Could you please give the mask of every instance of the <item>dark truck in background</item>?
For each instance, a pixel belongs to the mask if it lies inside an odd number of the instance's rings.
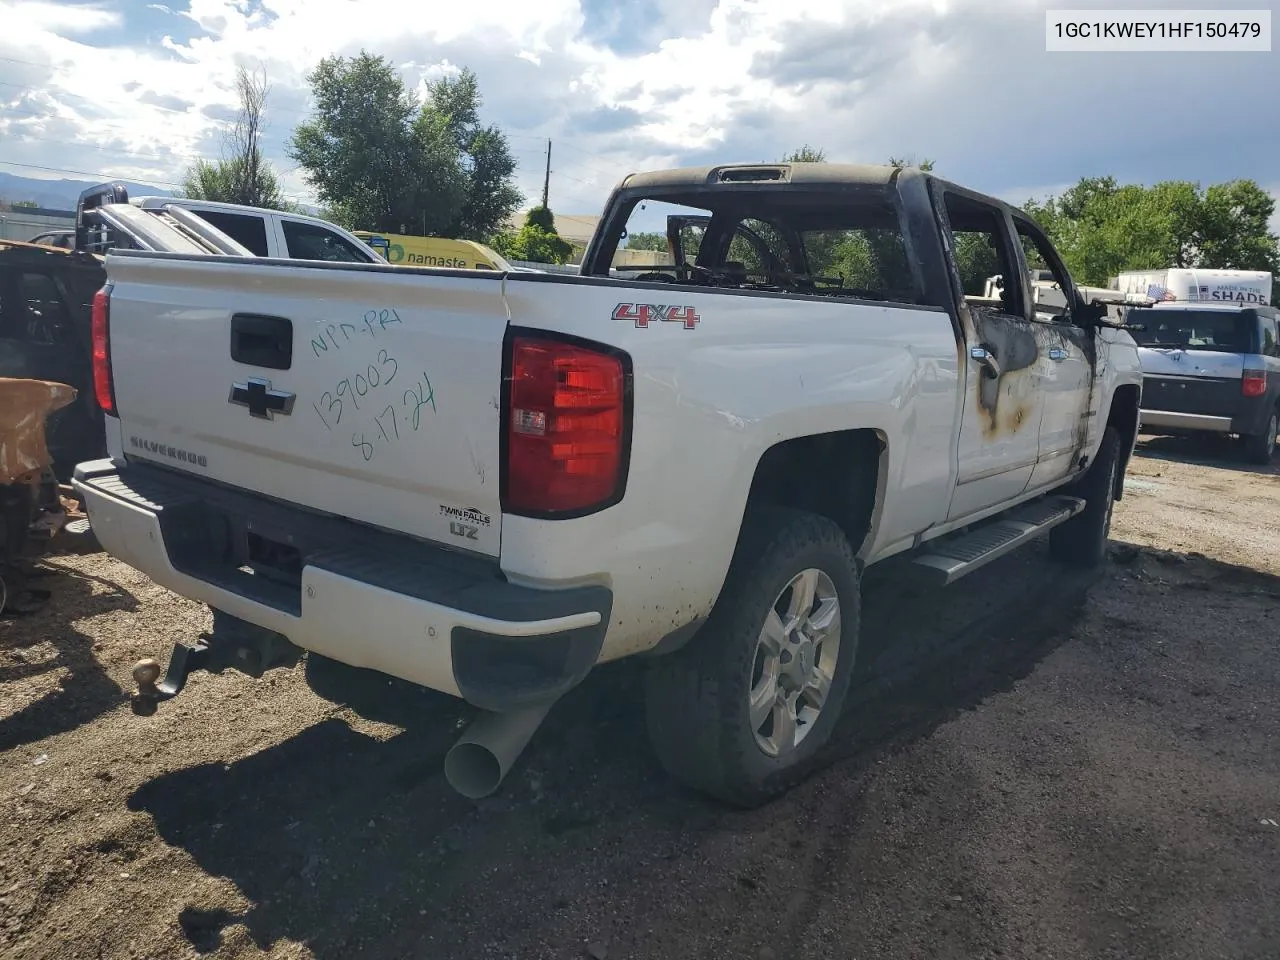
[[[76,463],[106,454],[103,417],[92,390],[91,311],[93,296],[107,281],[101,258],[92,254],[26,243],[0,242],[0,378],[46,380],[74,386],[78,395],[71,404],[53,412],[47,422],[47,443],[59,481],[68,482]]]

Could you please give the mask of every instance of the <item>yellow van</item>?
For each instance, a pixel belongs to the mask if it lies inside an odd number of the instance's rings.
[[[380,253],[392,264],[457,269],[511,271],[511,266],[497,252],[480,243],[467,240],[354,231],[355,236]]]

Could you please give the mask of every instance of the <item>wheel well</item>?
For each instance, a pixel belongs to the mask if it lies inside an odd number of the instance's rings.
[[[1117,429],[1121,439],[1121,458],[1116,480],[1115,500],[1120,500],[1123,495],[1124,479],[1138,430],[1140,411],[1140,388],[1136,385],[1123,385],[1116,388],[1112,398],[1107,424]]]
[[[864,547],[871,531],[877,503],[880,478],[880,461],[885,445],[879,433],[869,429],[858,429],[800,437],[781,442],[768,449],[758,463],[748,497],[748,506],[766,504],[804,510],[828,517],[839,525],[857,553]]]

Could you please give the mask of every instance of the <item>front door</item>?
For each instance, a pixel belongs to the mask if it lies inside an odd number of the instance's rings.
[[[1024,273],[1049,271],[1053,282],[1039,284],[1031,290],[1031,315],[1042,358],[1044,412],[1040,429],[1040,448],[1029,486],[1038,488],[1062,479],[1077,466],[1088,439],[1092,421],[1098,417],[1093,392],[1100,379],[1095,374],[1097,355],[1093,330],[1080,327],[1073,322],[1072,311],[1077,296],[1070,277],[1052,246],[1042,232],[1029,220],[1015,215],[1014,223],[1025,262]]]
[[[1002,209],[948,186],[944,199],[949,244],[968,316],[964,362],[966,385],[957,455],[957,482],[947,519],[958,520],[1019,496],[1029,485],[1039,454],[1039,433],[1044,409],[1040,342],[1027,315],[1023,273],[1015,252],[1011,221]],[[987,282],[998,275],[1000,283],[993,286]]]

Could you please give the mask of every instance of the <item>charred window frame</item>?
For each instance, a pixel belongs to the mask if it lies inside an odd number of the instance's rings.
[[[1026,279],[1026,300],[1029,320],[1040,322],[1074,322],[1074,318],[1078,317],[1077,309],[1083,302],[1071,276],[1054,245],[1036,223],[1024,214],[1016,211],[1012,216],[1019,254],[1023,255],[1022,274]],[[1051,321],[1037,321],[1034,292],[1030,282],[1030,266],[1025,260],[1025,249],[1022,242],[1023,237],[1029,240],[1054,276],[1067,302],[1066,315],[1059,320]]]
[[[1016,319],[1027,319],[1027,295],[1025,275],[1015,240],[1012,220],[1004,207],[988,199],[940,181],[935,181],[935,207],[945,248],[947,267],[958,306],[966,311],[973,308],[965,297],[978,295],[966,292],[962,251],[957,234],[991,234],[993,249],[1000,262],[1003,287],[1000,305],[984,308]]]
[[[725,267],[729,262],[735,240],[740,240],[750,247],[762,265],[770,265],[778,274],[787,270],[803,270],[805,266],[795,238],[795,232],[776,222],[763,219],[749,211],[731,210],[712,217],[713,228],[707,232],[714,242],[703,244],[699,252],[698,265],[709,268],[713,263]],[[775,249],[761,229],[762,224],[776,234],[782,250]],[[754,275],[750,265],[743,263],[747,276]],[[763,272],[767,275],[770,271],[767,267]]]
[[[612,262],[620,246],[623,233],[637,205],[650,201],[699,208],[709,212],[710,221],[696,260],[700,267],[722,260],[741,222],[754,219],[770,224],[786,238],[793,260],[799,255],[795,244],[803,226],[801,213],[818,211],[879,207],[899,239],[910,275],[911,300],[875,299],[870,302],[932,307],[944,306],[931,300],[912,233],[914,222],[909,217],[893,180],[884,185],[830,184],[763,186],[759,184],[721,185],[710,188],[693,187],[623,190],[616,193],[609,204],[609,210],[582,265],[583,277],[609,278]],[[705,287],[720,292],[737,292],[771,296],[814,298],[832,301],[869,300],[859,296],[788,291],[735,290],[727,287]],[[852,231],[871,227],[871,223],[860,224],[852,214],[842,228]]]

